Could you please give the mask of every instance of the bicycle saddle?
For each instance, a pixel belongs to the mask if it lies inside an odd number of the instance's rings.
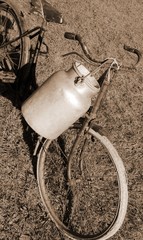
[[[59,24],[63,23],[63,18],[62,14],[49,3],[48,4],[47,0],[31,0],[31,11],[29,12],[36,13],[41,13],[39,14],[43,16],[41,17],[44,17],[47,22],[50,22],[61,23]]]

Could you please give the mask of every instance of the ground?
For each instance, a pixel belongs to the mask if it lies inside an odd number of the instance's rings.
[[[51,73],[60,69],[68,69],[72,61],[72,56],[65,60],[60,55],[69,51],[80,50],[78,45],[74,42],[71,42],[63,38],[65,31],[75,32],[80,34],[88,45],[93,56],[102,59],[108,57],[115,57],[124,65],[129,66],[135,62],[137,57],[122,50],[125,43],[138,49],[143,53],[143,33],[142,29],[143,15],[143,4],[142,0],[134,0],[130,1],[118,0],[114,1],[108,0],[85,0],[81,1],[73,0],[61,0],[63,1],[52,0],[48,1],[59,10],[64,15],[65,23],[61,25],[48,22],[45,40],[49,47],[49,57],[40,57],[37,69],[37,81],[39,85],[46,80]],[[1,162],[0,169],[1,173],[0,184],[0,240],[40,240],[44,240],[51,239],[56,240],[67,239],[62,236],[50,219],[41,203],[38,191],[37,183],[33,169],[34,161],[32,157],[33,146],[32,143],[27,142],[26,129],[21,116],[21,112],[14,106],[11,101],[14,97],[9,89],[2,85],[1,88],[1,93],[5,92],[1,97]],[[99,112],[98,121],[106,130],[110,139],[114,144],[124,162],[128,178],[129,198],[128,211],[123,225],[121,229],[112,239],[117,240],[141,240],[143,237],[143,150],[143,124],[143,58],[136,69],[124,69],[120,71],[115,75],[105,100]],[[33,14],[29,14],[30,8],[30,0],[12,0],[23,13],[25,20],[27,29],[40,24],[41,18]]]

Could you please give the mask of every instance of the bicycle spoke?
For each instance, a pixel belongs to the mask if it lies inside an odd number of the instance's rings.
[[[20,35],[20,27],[16,19],[14,14],[10,8],[8,7],[10,6],[3,6],[3,8],[1,8],[0,17],[0,28],[1,32],[0,33],[1,37],[1,41],[0,43],[1,45],[11,40]],[[1,49],[1,59],[2,57],[3,55],[3,61],[1,60],[1,65],[4,71],[5,70],[13,70],[15,73],[19,67],[21,62],[22,40],[18,40],[12,44],[8,45],[3,49]]]

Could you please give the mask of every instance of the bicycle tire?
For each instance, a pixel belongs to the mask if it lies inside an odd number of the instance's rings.
[[[11,0],[3,1],[5,0],[0,0],[0,27],[1,31],[0,34],[1,40],[0,44],[1,46],[7,42],[19,36],[24,32],[25,32],[25,27],[24,22],[21,16],[17,6],[13,4]],[[3,68],[5,68],[2,70],[13,72],[16,74],[21,67],[28,63],[30,54],[29,53],[29,49],[30,45],[29,41],[30,41],[28,37],[22,37],[14,43],[10,45],[4,47],[4,49],[2,53],[4,56],[2,60],[4,64]],[[8,64],[6,63],[9,62]]]
[[[92,235],[88,233],[87,235],[83,235],[80,233],[75,233],[72,228],[72,230],[67,227],[57,216],[51,202],[53,199],[51,201],[50,197],[49,192],[46,192],[46,184],[44,175],[45,173],[46,156],[48,152],[48,151],[52,152],[48,154],[51,154],[57,149],[53,149],[53,147],[49,150],[50,147],[53,141],[49,140],[45,140],[38,157],[37,168],[37,178],[40,195],[43,203],[52,220],[60,231],[66,236],[67,236],[72,239],[83,240],[83,239],[90,240],[104,240],[108,239],[114,235],[119,229],[122,225],[126,214],[128,201],[128,194],[127,181],[125,169],[122,160],[119,155],[115,148],[112,144],[108,139],[107,137],[103,136],[99,133],[90,128],[89,131],[88,136],[94,137],[96,141],[99,141],[107,151],[112,159],[113,163],[114,164],[117,171],[119,187],[119,202],[118,207],[117,207],[115,216],[111,224],[107,228],[104,232],[96,233]],[[54,160],[52,160],[52,164],[56,164],[59,162],[54,162]],[[54,196],[53,194],[53,198],[55,197],[56,199],[56,192]],[[55,171],[51,170],[53,175]],[[53,167],[50,164],[49,168]],[[61,171],[59,167],[58,169],[56,170]],[[64,156],[64,153],[60,154]],[[55,192],[56,190],[56,184],[55,186]],[[101,187],[102,189],[102,185],[100,185]],[[56,141],[58,140],[53,140]],[[60,176],[59,179],[61,178]]]

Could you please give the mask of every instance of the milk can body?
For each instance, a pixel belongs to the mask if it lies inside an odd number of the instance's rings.
[[[63,71],[59,71],[55,73],[49,78],[45,82],[42,86],[37,89],[24,103],[22,107],[22,113],[25,119],[29,125],[33,128],[35,132],[44,137],[50,139],[55,139],[63,132],[67,129],[87,111],[91,104],[91,100],[92,96],[96,94],[99,90],[98,87],[92,87],[87,85],[86,81],[79,82],[75,80],[80,76],[72,67],[68,72]]]

